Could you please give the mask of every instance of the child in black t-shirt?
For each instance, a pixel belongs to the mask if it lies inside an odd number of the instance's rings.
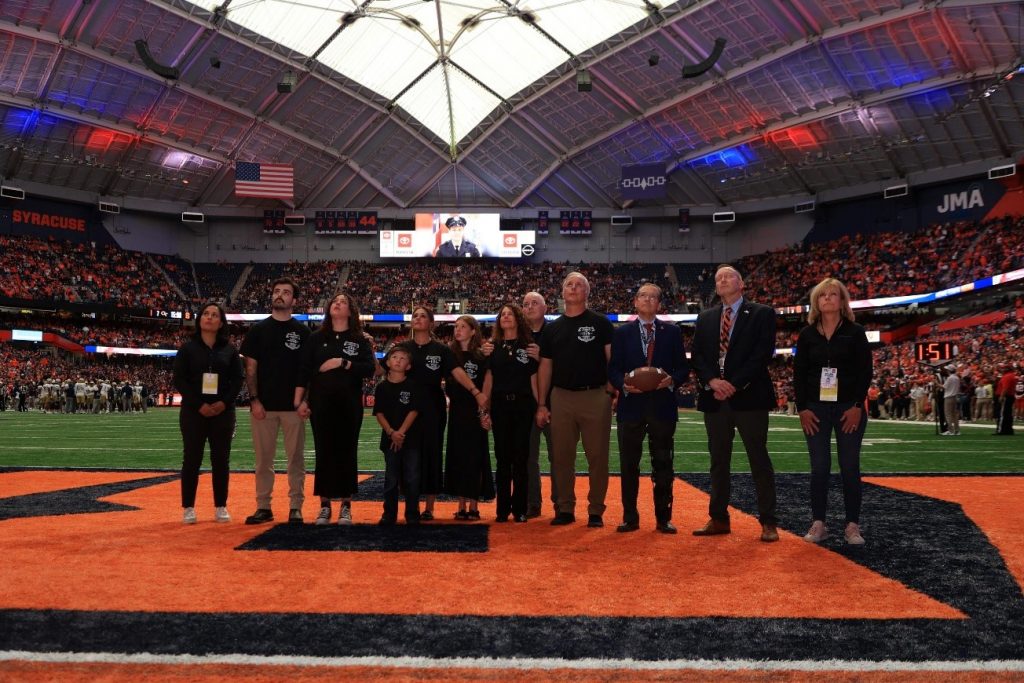
[[[417,449],[419,426],[417,419],[422,392],[407,376],[412,360],[409,351],[403,347],[396,346],[389,351],[385,358],[387,377],[376,386],[373,413],[382,429],[380,446],[385,458],[384,511],[379,523],[383,525],[393,525],[397,520],[399,487],[400,483],[404,485],[406,504],[405,516],[407,524],[418,524],[420,520],[419,503],[420,473],[420,457]]]

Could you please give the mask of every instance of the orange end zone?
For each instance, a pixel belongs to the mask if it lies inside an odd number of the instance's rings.
[[[0,570],[0,608],[154,611],[364,613],[467,615],[686,617],[895,618],[963,619],[962,613],[787,532],[777,544],[760,544],[758,520],[735,512],[730,536],[700,539],[687,533],[706,519],[707,495],[677,480],[675,520],[683,531],[676,537],[654,533],[650,481],[641,482],[641,532],[619,535],[613,530],[620,513],[617,479],[612,481],[605,529],[591,530],[580,524],[552,528],[547,517],[524,524],[491,525],[488,553],[440,553],[236,551],[236,547],[267,529],[240,523],[254,506],[253,475],[233,474],[229,508],[236,521],[229,524],[213,524],[209,474],[200,479],[198,526],[182,526],[177,481],[113,495],[106,500],[142,508],[134,511],[13,519],[0,522],[0,544],[6,551]],[[22,489],[34,477],[37,492],[138,477],[114,473],[29,472],[0,475],[0,489],[7,490],[7,478],[16,475]],[[373,524],[380,515],[380,502],[355,502],[353,510],[356,523]],[[277,519],[285,518],[287,481],[282,475],[275,485]],[[450,520],[455,504],[438,504],[437,518]],[[307,520],[314,508],[311,476],[307,480]],[[585,499],[586,479],[577,481],[577,496]],[[493,515],[493,505],[482,506],[484,516]]]

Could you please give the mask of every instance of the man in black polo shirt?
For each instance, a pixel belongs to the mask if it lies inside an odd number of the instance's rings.
[[[580,272],[570,272],[563,281],[562,294],[565,306],[564,314],[546,327],[541,342],[541,359],[538,374],[538,395],[541,399],[535,419],[540,428],[550,423],[553,446],[553,478],[558,481],[558,509],[552,525],[565,525],[575,523],[575,473],[576,447],[581,435],[589,470],[588,527],[602,527],[608,483],[608,461],[611,418],[611,401],[607,391],[607,370],[614,328],[608,318],[586,308],[591,285]],[[544,399],[550,392],[550,410]]]

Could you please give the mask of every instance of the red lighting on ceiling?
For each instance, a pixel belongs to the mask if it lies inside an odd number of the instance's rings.
[[[786,146],[791,146],[801,151],[819,148],[820,142],[807,126],[797,126],[772,133],[772,142]]]
[[[105,129],[92,129],[89,134],[85,147],[90,152],[106,152],[114,143],[125,143],[131,138],[128,135]]]

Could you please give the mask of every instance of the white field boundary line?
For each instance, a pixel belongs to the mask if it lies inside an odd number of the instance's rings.
[[[145,653],[60,652],[0,651],[0,661],[25,661],[41,663],[77,663],[168,665],[202,665],[206,664],[311,667],[374,667],[428,669],[600,670],[697,671],[805,671],[809,672],[840,671],[875,672],[885,671],[928,672],[1024,672],[1024,660],[909,661],[821,660],[737,660],[678,659],[670,660],[525,658],[436,658],[403,656],[323,657],[279,655],[269,656],[237,654],[215,655],[161,655]]]

